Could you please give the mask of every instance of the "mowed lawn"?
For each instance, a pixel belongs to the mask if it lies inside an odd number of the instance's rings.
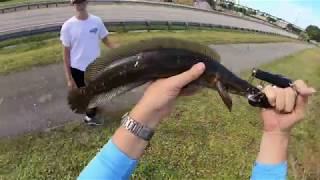
[[[50,1],[54,2],[59,1],[64,1],[62,0],[0,0],[0,8],[3,7],[10,6],[19,5],[25,3],[35,3],[44,1],[46,2],[50,2]]]
[[[51,33],[36,36],[10,40],[0,42],[0,75],[28,69],[35,66],[44,65],[55,63],[62,62],[62,47],[57,33]],[[109,36],[112,40],[121,44],[125,44],[134,41],[155,37],[173,37],[195,41],[205,44],[237,43],[255,43],[278,42],[282,42],[295,41],[295,40],[283,37],[258,34],[254,34],[241,32],[227,31],[199,31],[192,30],[188,31],[160,31],[146,32],[124,33],[116,33]],[[107,50],[103,46],[103,54]]]
[[[259,116],[259,109],[250,107],[245,99],[233,96],[234,105],[233,110],[230,114],[216,92],[208,89],[204,89],[193,96],[180,98],[174,111],[160,127],[157,131],[132,178],[135,179],[248,179],[258,150],[261,132],[261,122]],[[50,132],[34,133],[19,137],[0,139],[0,179],[74,179],[99,150],[108,140],[119,125],[119,119],[115,118],[103,127],[92,128],[80,123],[71,123],[62,128],[57,129]],[[289,179],[318,179],[320,175],[320,135],[319,131],[320,125],[319,117],[320,93],[311,98],[305,121],[293,130],[290,147],[289,168]],[[286,75],[295,79],[300,78],[305,80],[319,90],[320,86],[320,48],[314,48],[291,55],[262,67],[263,69]],[[210,44],[210,43],[231,41],[236,42],[249,42],[245,38],[246,34],[230,35],[213,33],[206,38],[200,38],[199,33],[191,32],[187,33],[169,33],[165,35],[172,35],[184,38],[188,38]],[[39,45],[36,49],[22,46],[18,48],[31,48],[26,51],[32,54],[38,52],[39,56],[46,56],[44,52],[48,53],[54,51],[58,54],[51,57],[60,57],[61,48],[57,39],[53,38],[49,40],[40,42],[44,43],[44,47]],[[115,40],[122,43],[148,36],[153,36],[160,33],[141,34],[126,34],[122,36],[112,36]],[[18,56],[22,59],[28,56],[22,50],[17,52]],[[243,78],[248,79],[248,73],[242,73]],[[258,41],[259,37],[250,39]],[[8,52],[13,56],[14,52]],[[52,62],[60,62],[60,59]]]

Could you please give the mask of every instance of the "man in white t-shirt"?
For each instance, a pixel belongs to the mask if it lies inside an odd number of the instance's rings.
[[[108,37],[109,33],[104,24],[102,20],[98,17],[88,13],[87,8],[88,0],[71,0],[71,4],[75,7],[76,15],[72,17],[63,24],[61,31],[60,39],[64,47],[64,64],[66,75],[68,85],[69,89],[80,88],[85,86],[84,77],[84,72],[89,64],[93,61],[100,56],[100,41],[102,41],[107,47],[111,48],[115,48],[119,46],[119,45],[111,42]],[[96,107],[87,111],[84,121],[90,125],[99,125],[101,124],[96,117]]]

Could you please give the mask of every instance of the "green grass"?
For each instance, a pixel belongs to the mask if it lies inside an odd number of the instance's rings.
[[[0,42],[0,75],[28,69],[33,66],[44,65],[52,63],[62,62],[62,47],[56,33],[50,33],[37,36],[21,38]],[[232,31],[224,31],[220,30],[212,31],[201,31],[192,30],[188,31],[157,31],[133,33],[119,33],[111,35],[111,39],[122,44],[153,37],[173,37],[192,40],[205,44],[240,43],[250,42],[255,43],[274,42],[295,41],[292,39],[276,36],[271,36],[259,34],[255,34]],[[104,53],[106,52],[106,48],[102,48]]]
[[[250,175],[252,166],[258,150],[261,132],[261,124],[258,114],[258,109],[249,106],[245,99],[233,96],[234,104],[232,113],[228,112],[215,91],[205,89],[193,96],[180,98],[174,111],[168,119],[160,126],[134,174],[132,179],[248,179]],[[74,179],[85,166],[106,142],[118,126],[119,120],[115,118],[103,127],[91,128],[79,123],[71,123],[62,128],[43,133],[34,133],[19,137],[0,140],[0,179]],[[316,179],[320,176],[319,172],[320,166],[320,135],[319,131],[320,125],[319,116],[320,94],[316,94],[311,100],[306,119],[293,130],[292,139],[290,146],[289,171],[289,179]],[[320,48],[316,48],[291,55],[261,68],[277,73],[281,73],[290,77],[305,79],[316,88],[320,90]],[[248,73],[244,73],[242,77],[247,78]]]
[[[54,1],[52,0],[0,0],[0,8],[3,7],[17,5],[24,3],[33,3],[45,1],[47,2]],[[53,2],[59,1],[63,1],[61,0],[56,0]]]

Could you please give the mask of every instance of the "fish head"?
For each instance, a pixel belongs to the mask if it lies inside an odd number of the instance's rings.
[[[212,61],[206,61],[205,66],[206,64],[206,69],[202,77],[205,81],[203,83],[202,81],[203,85],[207,87],[218,91],[219,94],[224,103],[231,112],[232,106],[232,99],[229,93],[239,95],[245,97],[249,100],[249,97],[255,97],[256,94],[260,93],[260,90],[245,80],[241,79],[241,78],[230,71],[221,64],[219,62],[211,60]]]

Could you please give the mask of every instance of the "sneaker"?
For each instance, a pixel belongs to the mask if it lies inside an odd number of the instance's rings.
[[[85,116],[84,121],[85,123],[91,126],[99,126],[103,124],[95,117],[91,117]]]

